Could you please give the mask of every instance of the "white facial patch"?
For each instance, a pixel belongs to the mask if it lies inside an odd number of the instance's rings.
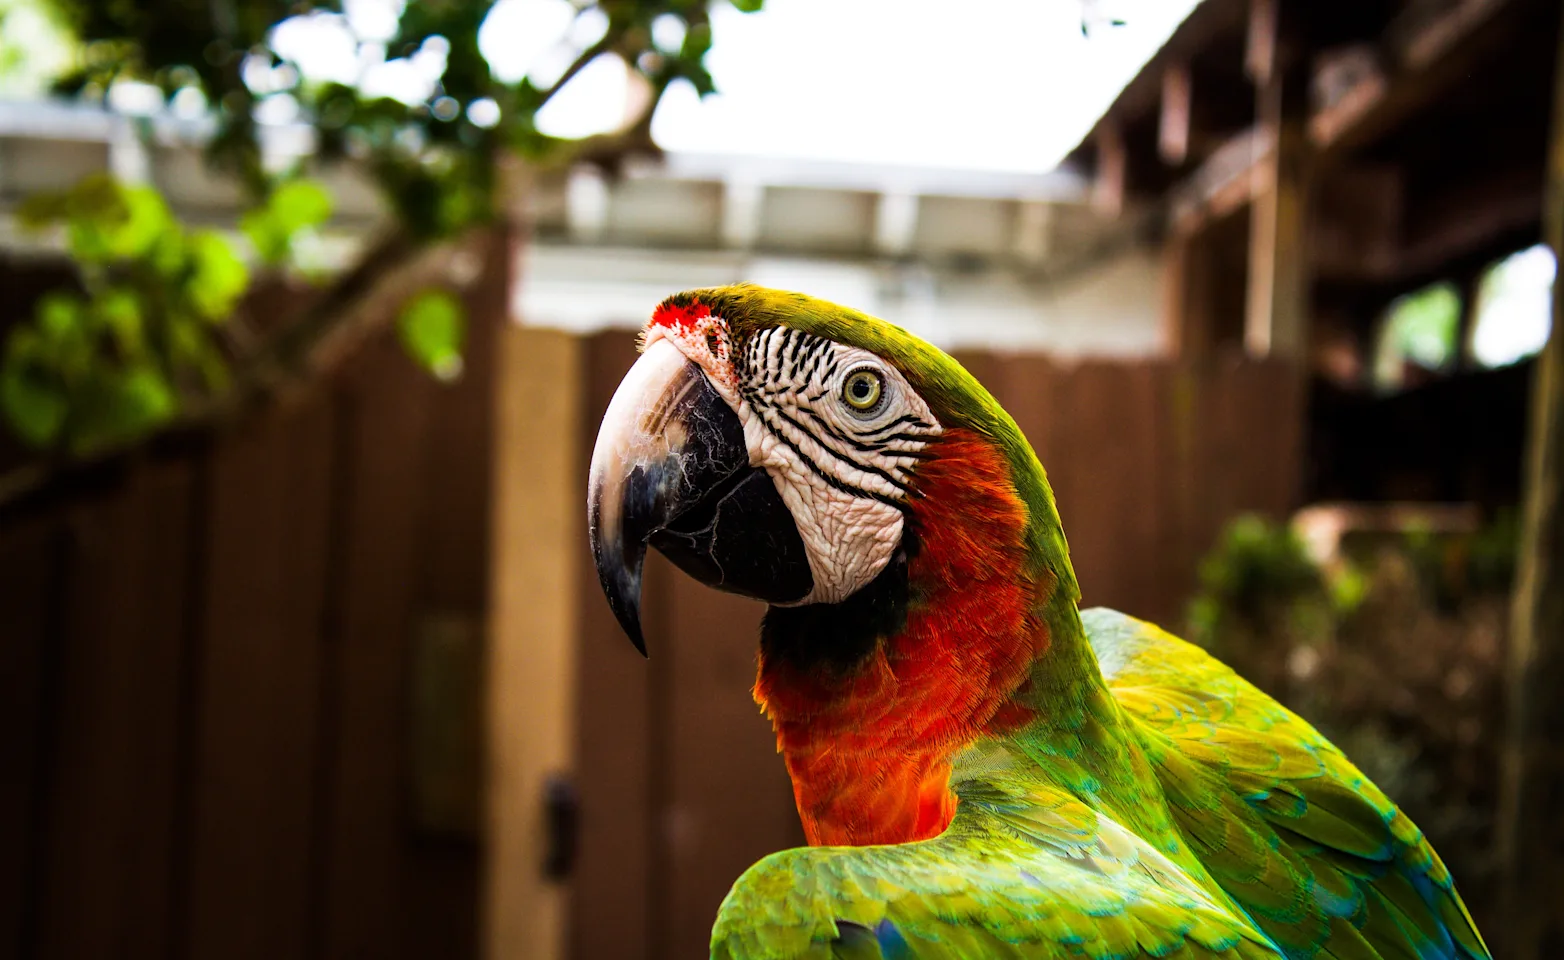
[[[693,310],[648,325],[643,346],[648,352],[663,339],[672,342],[686,358],[701,366],[713,386],[735,411],[742,422],[751,465],[766,469],[792,516],[808,554],[814,587],[798,605],[841,602],[871,582],[885,567],[901,542],[911,475],[927,445],[944,431],[924,402],[896,369],[868,351],[783,327],[767,329],[748,339],[737,356],[728,324],[719,317]]]
[[[800,604],[840,602],[871,582],[888,563],[901,540],[912,473],[925,447],[943,431],[926,405],[897,370],[867,351],[779,326],[752,336],[734,365],[738,402],[735,407],[744,427],[751,465],[765,467],[794,518],[809,555],[815,588]]]

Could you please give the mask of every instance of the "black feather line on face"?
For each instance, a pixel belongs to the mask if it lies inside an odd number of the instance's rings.
[[[852,495],[872,499],[901,510],[907,509],[898,499],[851,485],[826,472],[792,440],[785,434],[773,418],[777,418],[788,423],[813,440],[828,454],[838,461],[865,472],[881,476],[905,494],[908,490],[905,485],[879,468],[859,463],[837,453],[796,420],[754,392],[745,390],[743,396],[761,417],[772,435],[790,449],[818,476],[833,488]]]

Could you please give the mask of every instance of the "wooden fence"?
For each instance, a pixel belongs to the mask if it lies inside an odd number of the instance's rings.
[[[507,311],[508,251],[498,244],[469,300],[471,356],[463,381],[445,388],[413,366],[389,336],[379,339],[311,397],[227,434],[163,445],[83,475],[0,513],[0,954],[30,958],[224,958],[471,957],[477,952],[481,854],[471,823],[415,790],[430,779],[475,778],[479,759],[460,731],[447,735],[449,751],[419,740],[418,697],[409,663],[445,654],[444,668],[426,669],[476,708],[476,670],[486,609],[493,342]]]
[[[575,959],[671,960],[704,956],[711,923],[723,894],[742,871],[765,854],[803,842],[788,782],[768,727],[750,698],[760,606],[701,587],[654,558],[647,571],[643,621],[652,659],[644,661],[631,649],[606,606],[587,561],[579,560],[579,658],[576,771],[583,806],[581,856],[574,879],[569,956]],[[1011,412],[1039,452],[1057,497],[1086,604],[1114,607],[1178,627],[1199,560],[1227,518],[1251,509],[1281,517],[1294,507],[1300,478],[1302,382],[1294,369],[1278,363],[1215,359],[1199,365],[1155,361],[1060,364],[1038,356],[965,355],[960,358]],[[604,333],[583,346],[580,447],[587,451],[615,386],[636,355],[630,335]]]

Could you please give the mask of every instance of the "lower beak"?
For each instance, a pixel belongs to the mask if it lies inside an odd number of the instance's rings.
[[[648,543],[690,575],[706,585],[773,603],[802,601],[814,587],[807,554],[792,517],[768,473],[750,465],[742,424],[697,364],[690,361],[670,342],[662,339],[648,348],[627,374],[610,402],[593,452],[588,485],[589,534],[599,579],[616,617],[639,651],[646,654],[639,613],[643,564]]]

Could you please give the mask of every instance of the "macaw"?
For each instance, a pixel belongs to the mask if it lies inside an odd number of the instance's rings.
[[[1044,470],[1016,424],[982,386],[948,355],[894,325],[806,296],[740,284],[676,294],[659,305],[644,329],[642,352],[610,401],[591,460],[588,496],[590,540],[602,586],[620,623],[644,655],[639,609],[641,570],[648,545],[704,584],[765,601],[754,695],[774,728],[809,846],[769,855],[738,878],[716,917],[710,956],[735,960],[810,958],[1487,958],[1489,954],[1442,861],[1410,819],[1315,729],[1206,653],[1150,624],[1107,609],[1082,610],[1064,534]]]

